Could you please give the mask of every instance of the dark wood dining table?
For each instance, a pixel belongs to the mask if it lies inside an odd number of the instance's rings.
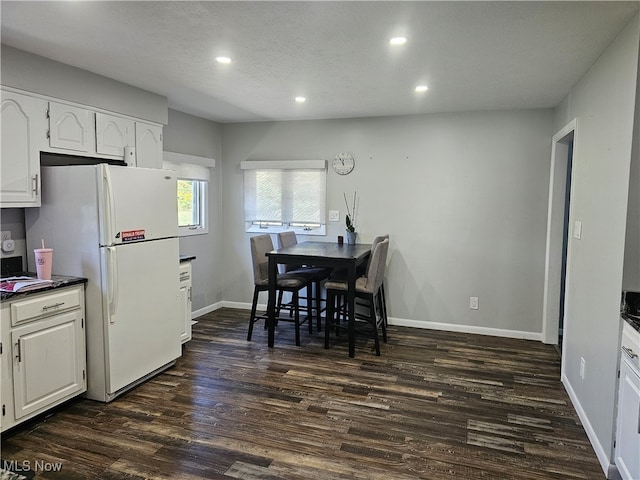
[[[273,348],[275,339],[275,327],[277,322],[276,313],[276,281],[279,264],[290,264],[320,267],[330,267],[336,269],[344,269],[347,275],[348,289],[347,293],[348,313],[349,317],[348,324],[349,356],[354,358],[355,350],[355,286],[357,275],[357,267],[365,263],[371,252],[371,244],[341,244],[328,242],[306,241],[284,248],[271,251],[266,254],[268,258],[269,291],[267,311],[268,341],[268,346]]]

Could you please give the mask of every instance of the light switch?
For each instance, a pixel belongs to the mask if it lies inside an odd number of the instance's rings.
[[[334,222],[338,222],[339,220],[339,210],[329,210],[329,221]]]
[[[581,239],[582,231],[582,222],[580,221],[575,221],[574,224],[574,233],[573,235],[575,239]]]

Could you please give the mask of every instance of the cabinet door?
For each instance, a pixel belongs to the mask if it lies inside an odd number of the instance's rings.
[[[124,147],[129,146],[133,146],[135,141],[135,121],[124,118],[100,113],[96,113],[96,153],[101,154],[112,155],[120,157],[124,157]]]
[[[192,290],[191,277],[191,262],[182,262],[179,269],[180,275],[180,304],[182,319],[181,342],[184,343],[192,339],[192,322],[191,318],[192,302],[191,294]]]
[[[10,427],[14,424],[15,420],[13,412],[13,400],[11,375],[12,363],[11,351],[10,324],[10,315],[8,303],[3,303],[1,307],[0,320],[1,324],[0,329],[0,340],[2,344],[0,351],[0,396],[1,400],[0,425],[0,430],[3,431]]]
[[[0,207],[21,207],[40,206],[40,148],[46,140],[46,118],[47,102],[33,97],[2,91],[1,96],[1,135],[0,140],[1,146],[0,169]]]
[[[45,408],[58,400],[82,391],[86,388],[85,371],[85,346],[82,314],[81,309],[30,323],[15,329],[11,333],[13,357],[13,378],[15,413],[16,419]]]
[[[184,343],[189,340],[187,327],[186,320],[188,313],[188,303],[189,287],[183,283],[181,283],[179,293],[180,309],[182,321],[181,324],[181,343]]]
[[[158,125],[147,124],[142,122],[136,122],[135,126],[136,134],[136,166],[148,168],[162,168],[163,151],[162,138],[162,127]]]
[[[67,105],[50,102],[49,107],[49,124],[50,136],[49,143],[50,147],[59,148],[72,151],[88,153],[93,151],[93,138],[92,129],[93,113],[88,110]]]
[[[636,480],[640,478],[640,379],[626,363],[623,359],[621,362],[616,443],[615,462],[619,472],[624,480]]]

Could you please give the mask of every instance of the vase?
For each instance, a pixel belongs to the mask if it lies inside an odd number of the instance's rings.
[[[353,232],[347,231],[346,234],[346,243],[349,244],[356,244],[356,242],[357,232]]]

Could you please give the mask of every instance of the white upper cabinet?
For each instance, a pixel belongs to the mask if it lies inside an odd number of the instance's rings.
[[[46,118],[47,102],[43,100],[32,97],[11,92],[1,91],[1,122],[2,128],[0,132],[1,153],[0,162],[0,207],[29,207],[40,206],[40,153],[41,147],[46,141],[47,122]]]
[[[34,93],[18,91],[9,87],[1,87],[0,92],[1,123],[0,136],[1,151],[0,162],[0,208],[40,207],[41,203],[40,188],[40,152],[48,152],[87,157],[123,160],[130,165],[149,168],[163,168],[162,124],[154,124],[80,105],[70,104]]]
[[[53,148],[58,148],[75,152],[91,153],[95,148],[94,144],[93,125],[93,112],[85,109],[68,105],[49,102],[49,145]]]
[[[130,119],[96,112],[96,152],[99,154],[111,155],[119,157],[124,157],[124,147],[135,145],[135,122]]]
[[[136,153],[136,166],[148,168],[162,168],[163,154],[162,131],[162,126],[140,122],[136,122],[135,127],[136,133],[135,137]]]

